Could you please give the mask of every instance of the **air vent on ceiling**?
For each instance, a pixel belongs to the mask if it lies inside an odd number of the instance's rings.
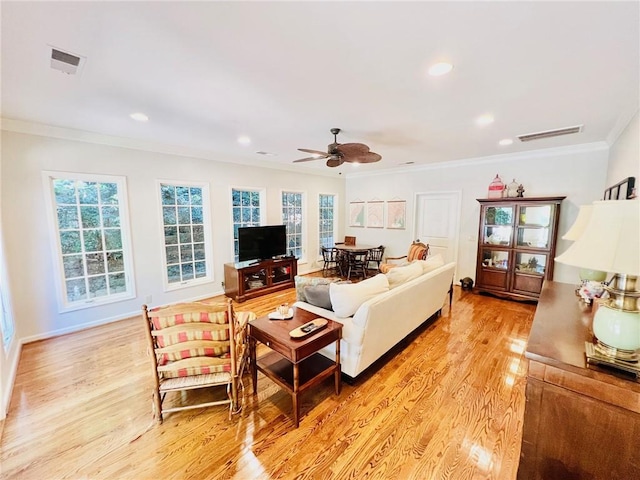
[[[544,131],[533,133],[528,134],[518,135],[519,140],[523,142],[558,136],[570,134],[578,133],[582,131],[583,125],[575,126]]]
[[[62,72],[71,75],[77,74],[79,69],[82,65],[84,57],[78,56],[51,46],[51,68]]]

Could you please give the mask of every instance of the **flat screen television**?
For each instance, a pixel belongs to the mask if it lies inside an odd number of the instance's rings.
[[[278,256],[286,255],[287,251],[286,238],[286,225],[272,225],[269,226],[240,227],[238,230],[238,260],[241,262],[252,260],[266,260]]]

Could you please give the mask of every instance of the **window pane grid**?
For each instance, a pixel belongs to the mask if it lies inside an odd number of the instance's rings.
[[[302,230],[303,224],[302,199],[302,193],[294,192],[282,192],[282,217],[283,223],[286,227],[286,235],[288,254],[293,255],[298,258],[302,258],[303,248]]]
[[[334,246],[335,242],[334,235],[334,213],[335,195],[329,195],[319,194],[319,243],[321,247],[329,248]]]
[[[166,279],[169,284],[177,284],[208,276],[204,238],[203,187],[161,184],[162,211],[165,246],[165,257]]]
[[[232,207],[233,229],[234,254],[235,262],[238,262],[238,255],[239,251],[238,244],[238,228],[243,227],[258,226],[261,224],[260,220],[261,216],[260,195],[260,191],[232,189]]]
[[[62,262],[66,301],[71,304],[99,297],[105,297],[128,291],[126,279],[120,222],[118,183],[87,181],[73,179],[52,179],[56,212],[56,224]]]

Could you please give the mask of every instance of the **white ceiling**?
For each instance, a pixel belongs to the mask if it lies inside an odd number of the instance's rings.
[[[426,164],[605,141],[612,142],[638,108],[640,77],[640,2],[99,2],[1,2],[2,27],[2,117],[122,137],[145,144],[219,160],[329,170],[322,160],[294,165],[292,160],[306,156],[297,147],[324,150],[331,141],[330,127],[342,127],[341,142],[364,142],[384,158],[379,163],[359,166],[345,165],[332,171],[345,173],[396,168],[405,162]],[[79,75],[71,76],[50,69],[50,45],[87,58]],[[583,133],[525,143],[518,142],[515,135],[584,124]],[[443,59],[455,64],[451,74],[440,77],[426,76],[428,66]],[[496,118],[493,124],[479,128],[474,119],[489,112]],[[151,118],[146,124],[132,121],[128,114],[141,110]],[[246,147],[235,141],[243,133],[253,141]],[[497,145],[502,138],[514,138],[513,146]],[[274,157],[259,156],[256,150],[277,153]]]

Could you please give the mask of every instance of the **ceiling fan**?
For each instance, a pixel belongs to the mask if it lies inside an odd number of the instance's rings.
[[[294,163],[311,161],[321,159],[327,159],[326,165],[330,167],[336,167],[341,165],[346,162],[355,163],[372,163],[381,160],[381,155],[370,151],[367,145],[360,143],[351,143],[339,144],[337,141],[337,135],[342,130],[338,128],[333,128],[329,131],[334,135],[334,143],[328,145],[327,152],[309,149],[300,148],[297,150],[307,153],[313,154],[313,156],[296,160],[294,160]]]

